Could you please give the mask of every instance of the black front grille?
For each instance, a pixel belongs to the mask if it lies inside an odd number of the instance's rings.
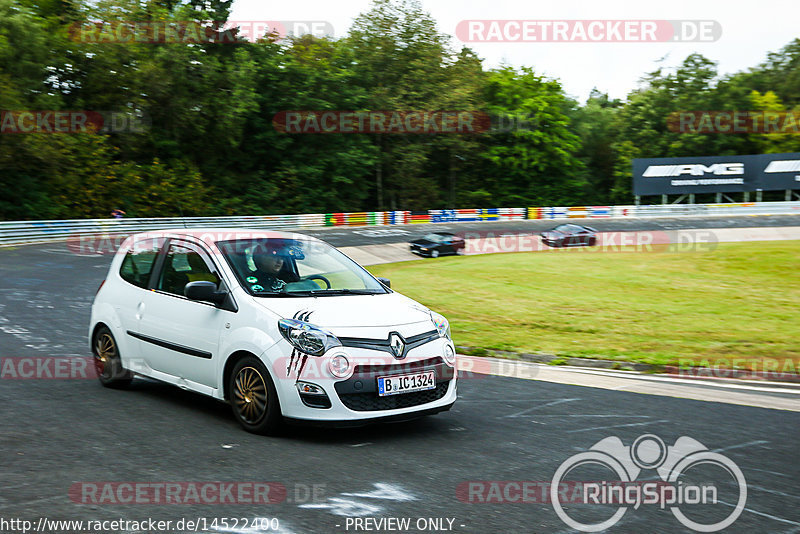
[[[356,338],[346,337],[338,337],[343,346],[347,347],[381,351],[394,355],[390,340],[392,334],[400,335],[394,331],[385,339]],[[434,341],[440,337],[436,329],[405,338],[400,336],[404,343],[404,349],[402,354],[396,357],[400,359],[404,358],[408,352],[429,342]]]
[[[348,408],[355,411],[370,411],[389,410],[417,406],[435,401],[443,398],[446,393],[450,383],[451,382],[447,381],[438,383],[435,389],[383,397],[378,396],[377,392],[354,393],[340,394],[339,396],[343,404]]]
[[[434,357],[423,360],[390,364],[368,365],[360,365],[355,367],[353,375],[348,379],[336,383],[334,387],[343,404],[348,408],[355,411],[370,411],[387,410],[417,406],[441,399],[446,393],[450,382],[453,378],[452,368],[446,365],[441,357]],[[435,372],[436,388],[430,390],[379,397],[376,377],[398,375],[419,372],[430,370]]]

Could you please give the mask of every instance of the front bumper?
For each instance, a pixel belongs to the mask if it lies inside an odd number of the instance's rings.
[[[333,428],[351,428],[365,426],[371,424],[400,422],[409,421],[450,410],[454,402],[447,405],[401,414],[353,420],[325,420],[303,419],[288,417],[284,417],[284,420],[291,425]]]
[[[408,351],[405,358],[398,360],[381,351],[348,347],[346,351],[349,359],[355,367],[351,377],[344,379],[337,379],[331,376],[327,369],[327,357],[309,358],[299,381],[314,383],[323,389],[327,395],[330,407],[313,407],[304,402],[295,385],[298,379],[295,373],[287,376],[277,365],[271,364],[275,384],[280,400],[282,416],[295,422],[318,423],[329,423],[335,425],[352,426],[353,422],[364,424],[377,421],[409,419],[449,409],[457,398],[457,388],[455,368],[449,364],[440,356],[448,340],[439,338]],[[377,392],[377,377],[406,374],[423,371],[435,371],[436,385],[434,389],[388,396],[379,396]],[[269,360],[281,362],[286,360],[280,356],[289,344],[279,343],[261,357],[269,365]]]

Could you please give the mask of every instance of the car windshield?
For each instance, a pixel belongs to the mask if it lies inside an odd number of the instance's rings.
[[[430,233],[426,235],[422,238],[422,239],[437,243],[442,242],[445,238],[446,237],[439,234],[434,233]]]
[[[388,293],[387,289],[364,269],[335,248],[323,242],[300,239],[271,238],[267,239],[246,239],[218,242],[217,245],[242,286],[252,295],[264,297],[279,296],[322,296]]]
[[[561,226],[557,226],[554,230],[559,232],[566,233],[570,232],[572,229],[571,225],[559,225]]]

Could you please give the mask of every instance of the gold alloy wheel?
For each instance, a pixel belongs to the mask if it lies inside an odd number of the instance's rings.
[[[267,410],[267,393],[266,384],[261,374],[253,367],[248,366],[241,369],[238,373],[235,380],[234,402],[238,413],[243,420],[249,424],[255,424],[263,418]]]
[[[98,376],[109,379],[112,371],[111,361],[117,357],[117,351],[115,342],[112,336],[108,333],[104,333],[97,337],[95,344],[95,368]]]

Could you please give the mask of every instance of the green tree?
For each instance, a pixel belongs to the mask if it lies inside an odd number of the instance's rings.
[[[576,155],[580,147],[580,138],[572,131],[567,112],[568,102],[559,82],[539,76],[530,68],[514,69],[509,66],[490,72],[485,91],[488,112],[497,116],[525,118],[531,126],[493,133],[485,137],[482,156],[485,161],[485,188],[492,192],[494,203],[507,206],[576,204],[584,200],[580,192],[585,191],[586,184],[583,178],[583,164]]]
[[[591,93],[585,105],[575,110],[573,114],[574,131],[581,138],[581,148],[576,155],[584,162],[589,191],[587,197],[589,202],[593,204],[605,204],[611,201],[610,193],[614,186],[615,180],[614,176],[616,159],[614,144],[618,137],[618,131],[616,127],[618,113],[624,104],[619,100],[610,100],[607,94],[602,93],[595,88]]]
[[[368,110],[426,111],[440,110],[441,97],[452,89],[454,81],[448,75],[447,66],[457,60],[448,46],[448,39],[438,31],[435,22],[417,0],[375,0],[370,10],[356,18],[346,40],[355,57],[352,67],[356,83],[368,92]],[[431,175],[427,164],[436,143],[426,135],[405,134],[391,135],[376,134],[373,141],[379,151],[374,172],[375,203],[379,209],[423,209],[439,203],[439,185]]]

